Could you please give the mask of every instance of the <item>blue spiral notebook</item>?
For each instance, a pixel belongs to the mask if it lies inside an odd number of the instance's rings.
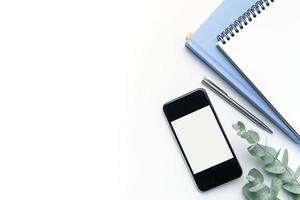
[[[196,55],[202,60],[220,76],[242,95],[278,127],[288,136],[297,143],[300,144],[300,139],[276,113],[258,92],[240,73],[222,53],[218,49],[216,46],[217,41],[217,36],[221,33],[231,24],[248,10],[254,6],[259,4],[263,5],[269,0],[224,0],[212,14],[199,28],[186,43],[186,46]]]

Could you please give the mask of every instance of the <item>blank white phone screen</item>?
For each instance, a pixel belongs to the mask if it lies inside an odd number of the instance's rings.
[[[195,174],[209,168],[228,160],[233,158],[233,156],[218,124],[210,106],[205,107],[182,117],[171,122],[176,134],[194,174]]]

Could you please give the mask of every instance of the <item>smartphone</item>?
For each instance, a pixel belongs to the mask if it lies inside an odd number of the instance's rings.
[[[198,89],[194,91],[169,102],[163,106],[163,110],[173,133],[180,148],[187,164],[191,172],[196,184],[201,191],[205,191],[242,176],[242,170],[239,163],[227,138],[215,111],[204,89]]]

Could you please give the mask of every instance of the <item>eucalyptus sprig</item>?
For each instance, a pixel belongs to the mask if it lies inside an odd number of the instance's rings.
[[[263,165],[263,169],[273,176],[271,186],[269,187],[263,183],[264,179],[263,175],[257,169],[253,169],[249,172],[247,177],[248,183],[244,186],[242,190],[245,197],[249,200],[275,200],[279,199],[277,196],[281,188],[291,195],[292,199],[296,200],[300,200],[300,185],[297,179],[300,175],[300,167],[294,172],[288,165],[289,156],[286,148],[280,161],[279,157],[281,150],[276,151],[275,149],[267,145],[267,140],[264,145],[260,143],[260,137],[258,133],[252,130],[246,130],[245,125],[240,121],[232,126],[237,132],[238,136],[246,140],[250,145],[247,149],[250,154],[261,161],[262,161]]]

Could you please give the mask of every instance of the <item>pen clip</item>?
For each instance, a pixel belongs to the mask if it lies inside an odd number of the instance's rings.
[[[214,87],[218,89],[219,91],[228,96],[228,94],[214,83],[213,82],[206,78],[204,78],[204,81],[208,82],[210,84]]]

